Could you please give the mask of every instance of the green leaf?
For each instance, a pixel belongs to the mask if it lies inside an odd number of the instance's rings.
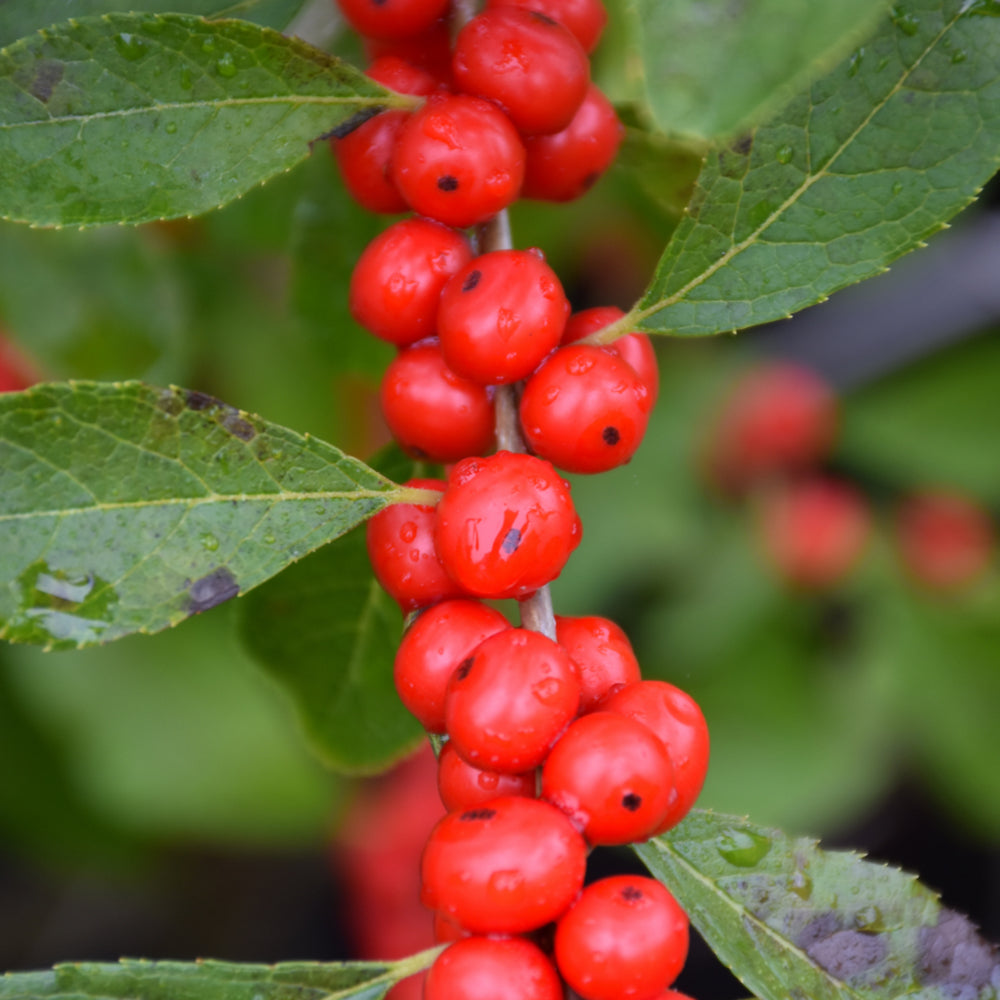
[[[681,215],[690,199],[694,185],[703,161],[703,151],[692,146],[679,143],[657,133],[646,132],[636,128],[628,128],[616,167],[637,182],[642,190],[672,217]]]
[[[708,335],[774,320],[822,300],[838,288],[882,272],[893,259],[916,247],[970,201],[999,165],[1000,145],[1000,17],[977,16],[984,4],[960,0],[906,0],[855,58],[849,59],[756,131],[709,156],[687,213],[660,261],[652,283],[629,318],[629,329],[684,335]]]
[[[232,200],[306,158],[312,141],[356,114],[387,106],[412,106],[415,99],[392,94],[355,69],[298,40],[240,20],[212,22],[188,15],[115,14],[66,22],[17,42],[0,53],[0,216],[37,225],[92,225],[114,222],[133,223],[205,212]]]
[[[853,853],[821,850],[814,840],[789,836],[738,817],[696,811],[667,835],[634,848],[649,870],[669,888],[712,949],[760,1000],[786,1000],[790,997],[817,1000],[887,1000],[904,996],[927,1000],[963,997],[995,997],[1000,966],[994,949],[980,938],[966,918],[941,906],[936,895],[910,875],[883,865],[865,861]]]
[[[155,632],[247,591],[302,556],[337,537],[391,503],[412,499],[411,494],[328,444],[249,415],[204,394],[175,388],[158,389],[137,383],[70,383],[45,385],[0,397],[0,638],[64,648],[109,641],[134,632]]]
[[[380,1000],[394,983],[429,966],[440,949],[434,949],[395,963],[334,963],[288,962],[270,966],[209,961],[183,962],[124,959],[117,963],[76,963],[55,966],[51,971],[9,973],[0,978],[0,997],[4,1000],[34,1000],[40,998],[59,1000],[179,1000],[285,1000]]]
[[[401,704],[393,682],[393,663],[404,623],[398,606],[376,582],[367,553],[364,531],[357,530],[313,555],[255,592],[241,606],[241,633],[250,652],[291,697],[314,749],[329,766],[344,773],[380,772],[410,752],[423,739],[423,729]],[[414,475],[413,462],[391,447],[376,459],[377,466],[397,478],[406,480]]]
[[[882,0],[839,0],[835,4],[816,0],[762,0],[734,5],[730,0],[632,0],[625,6],[627,21],[639,56],[631,65],[638,79],[634,82],[656,127],[662,131],[704,138],[724,137],[755,123],[832,66],[855,45],[864,40],[889,5]]]

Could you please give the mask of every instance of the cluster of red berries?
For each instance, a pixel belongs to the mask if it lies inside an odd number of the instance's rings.
[[[340,0],[344,16],[366,39],[374,59],[367,73],[391,89],[426,97],[417,111],[384,111],[332,142],[352,196],[374,211],[417,213],[389,227],[363,251],[350,281],[350,311],[365,329],[400,349],[382,381],[381,407],[390,431],[411,456],[449,465],[447,480],[410,480],[410,486],[443,492],[437,504],[396,504],[368,521],[368,549],[377,578],[388,593],[413,617],[396,657],[395,681],[402,700],[430,733],[445,737],[438,763],[438,788],[448,812],[430,834],[421,862],[421,899],[435,914],[438,940],[451,942],[426,977],[426,1000],[561,1000],[567,983],[582,1000],[660,1000],[680,970],[687,952],[688,920],[667,890],[651,878],[610,878],[583,888],[589,848],[643,840],[671,828],[690,809],[703,784],[709,755],[706,722],[692,699],[667,682],[645,681],[622,629],[602,618],[555,618],[551,633],[515,627],[485,599],[527,602],[559,574],[582,535],[563,471],[595,474],[627,463],[641,442],[658,389],[656,358],[647,338],[633,333],[600,347],[587,339],[624,315],[612,307],[574,314],[558,279],[538,250],[483,249],[466,229],[487,223],[520,196],[562,201],[580,196],[612,162],[624,132],[610,104],[589,81],[589,57],[607,18],[600,0],[492,0],[450,39],[447,0]],[[498,392],[517,406],[515,449],[495,452]]]
[[[705,445],[703,467],[712,486],[729,496],[752,496],[760,541],[767,559],[776,572],[793,586],[811,589],[826,588],[843,579],[858,563],[874,528],[871,506],[861,490],[850,481],[817,471],[829,456],[837,435],[837,405],[834,393],[816,373],[791,363],[774,363],[750,370],[731,387]],[[968,587],[983,575],[994,557],[994,529],[989,515],[972,501],[952,490],[930,489],[909,497],[900,505],[893,520],[896,552],[909,579],[935,591],[955,591]]]

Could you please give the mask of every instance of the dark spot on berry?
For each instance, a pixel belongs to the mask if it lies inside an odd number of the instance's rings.
[[[456,668],[455,675],[458,680],[463,680],[470,672],[474,662],[474,657],[468,657]]]
[[[630,885],[625,887],[621,890],[620,895],[623,899],[629,902],[634,902],[643,898],[643,891],[636,886]]]
[[[595,171],[588,174],[583,178],[582,185],[583,189],[586,190],[590,189],[600,177],[599,173]]]
[[[504,554],[511,554],[515,552],[519,546],[522,538],[521,532],[515,528],[510,528],[506,534],[501,544],[501,548]]]
[[[530,14],[533,19],[548,26],[557,26],[558,22],[552,18],[541,12],[537,11],[531,11]]]
[[[612,446],[617,445],[620,440],[620,432],[615,426],[608,426],[603,429],[601,437],[607,445]]]
[[[467,292],[476,288],[482,276],[481,271],[477,269],[470,272],[466,277],[461,287],[462,292]]]
[[[458,179],[452,175],[443,175],[437,179],[437,187],[442,191],[447,192],[451,192],[455,190],[459,187]]]
[[[489,808],[481,808],[464,811],[459,817],[460,821],[468,821],[487,820],[493,818],[496,814],[496,810]]]
[[[634,793],[626,793],[622,799],[622,804],[624,808],[631,812],[635,812],[642,804],[642,797]]]

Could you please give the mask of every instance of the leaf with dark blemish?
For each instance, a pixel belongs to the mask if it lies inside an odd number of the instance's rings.
[[[53,60],[43,60],[38,64],[33,78],[28,88],[30,93],[43,104],[48,102],[56,85],[62,80],[64,73],[64,65],[61,61]]]
[[[192,583],[190,590],[189,610],[193,614],[208,610],[237,596],[239,592],[239,585],[232,573],[227,567],[221,567]]]

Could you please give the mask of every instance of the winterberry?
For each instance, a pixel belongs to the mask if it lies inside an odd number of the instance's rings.
[[[428,28],[420,33],[394,39],[363,39],[368,56],[373,62],[380,57],[388,55],[400,58],[430,73],[440,85],[451,86],[451,41],[447,18],[440,18]]]
[[[448,10],[448,0],[338,0],[338,4],[345,19],[359,34],[376,39],[399,39],[414,35],[429,29]]]
[[[413,211],[461,229],[483,222],[511,204],[519,195],[523,179],[525,152],[517,131],[503,112],[492,103],[470,95],[435,94],[430,96],[424,106],[412,114],[399,131],[390,166],[390,177]]]
[[[585,888],[570,910],[558,920],[555,938],[555,960],[561,975],[582,1000],[652,1000],[672,983],[682,968],[687,956],[689,934],[687,917],[668,890],[655,880],[637,876],[617,876],[598,881]]]
[[[437,341],[431,340],[411,347],[401,352],[389,365],[383,377],[380,390],[381,411],[394,438],[410,455],[435,462],[450,463],[469,455],[480,455],[491,449],[494,438],[495,415],[491,389],[456,374],[447,366]]]
[[[537,250],[501,250],[484,254],[472,260],[448,281],[442,292],[438,318],[438,329],[445,358],[453,370],[483,384],[498,384],[518,381],[528,375],[558,344],[570,311],[568,302],[558,278]]]
[[[454,465],[449,475],[444,497],[438,505],[434,540],[443,565],[459,586],[472,595],[496,598],[524,598],[557,577],[579,542],[582,528],[570,495],[569,486],[549,463],[531,456],[502,451],[486,458],[468,458]]]
[[[455,43],[452,67],[456,87],[461,91],[494,101],[501,106],[521,134],[526,136],[559,132],[569,125],[586,95],[589,82],[589,62],[586,54],[572,32],[546,15],[533,10],[505,6],[488,9],[470,20],[459,33]]]
[[[592,52],[596,47],[608,20],[607,12],[600,0],[489,0],[487,8],[515,6],[541,13],[563,25],[572,32],[586,52]]]
[[[444,701],[448,682],[456,667],[486,638],[510,627],[509,621],[499,612],[476,600],[445,600],[423,612],[404,634],[394,660],[394,678],[397,691],[406,708],[416,717],[429,733],[445,733]]]
[[[427,976],[423,1000],[563,1000],[563,986],[552,963],[537,946],[523,938],[504,938],[470,937],[452,944],[434,962]]]
[[[482,769],[470,764],[460,756],[451,742],[446,742],[442,748],[438,761],[438,790],[444,806],[450,811],[464,811],[502,796],[517,796],[534,797],[536,792],[536,775],[534,771],[512,774]]]
[[[466,238],[455,230],[427,219],[409,218],[394,224],[374,238],[364,249],[352,273],[349,290],[349,309],[357,322],[379,338],[399,346],[407,346],[434,334],[441,292],[446,282],[472,259],[472,251]]]
[[[647,386],[627,361],[601,347],[573,344],[556,350],[526,382],[520,404],[520,422],[527,442],[535,453],[568,472],[587,473],[605,472],[628,462],[641,443],[649,420],[651,400]]]
[[[352,198],[368,211],[384,214],[397,214],[407,211],[408,205],[390,177],[390,162],[399,131],[408,117],[408,112],[396,110],[385,111],[366,121],[343,137],[330,139],[330,147],[339,167],[343,181]]]
[[[480,934],[520,934],[542,927],[562,914],[581,890],[586,864],[586,844],[565,814],[546,802],[524,797],[500,797],[473,809],[445,816],[432,831],[421,860],[422,900],[432,910],[439,911],[469,931]]]
[[[613,622],[603,617],[593,616],[578,617],[556,616],[557,641],[567,651],[578,670],[581,683],[580,715],[594,709],[601,700],[612,691],[640,680],[641,672],[630,642],[622,629]]]
[[[475,766],[506,773],[522,773],[540,765],[559,736],[578,712],[581,685],[575,667],[564,649],[540,633],[523,629],[510,629],[485,639],[459,666],[449,681],[445,702],[446,729],[453,747],[464,759]]]
[[[412,62],[398,55],[386,54],[375,57],[365,71],[365,74],[382,85],[396,92],[413,95],[427,96],[440,86],[433,74]]]

